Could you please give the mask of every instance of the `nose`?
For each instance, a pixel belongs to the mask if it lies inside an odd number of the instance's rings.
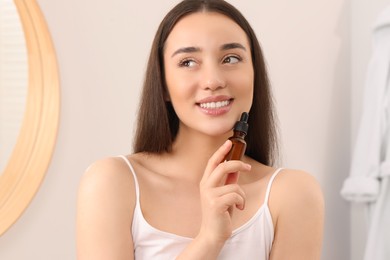
[[[215,91],[216,90],[221,89],[226,87],[226,82],[225,78],[223,74],[218,67],[214,65],[212,66],[203,67],[203,70],[201,74],[201,85],[202,89],[207,90]]]

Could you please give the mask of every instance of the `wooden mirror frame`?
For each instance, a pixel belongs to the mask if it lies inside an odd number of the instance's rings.
[[[59,125],[60,97],[58,69],[55,52],[46,23],[38,5],[35,0],[14,0],[17,9],[20,17],[25,36],[28,56],[28,71],[29,75],[26,108],[17,142],[4,171],[0,176],[0,236],[4,233],[21,215],[33,198],[42,182],[49,165],[54,149]]]

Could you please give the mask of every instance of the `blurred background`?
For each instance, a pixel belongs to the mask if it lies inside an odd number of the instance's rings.
[[[123,0],[100,1],[86,0],[69,0],[65,1],[37,0],[46,19],[55,47],[59,65],[61,96],[60,128],[52,161],[40,189],[23,215],[0,239],[0,259],[9,260],[36,259],[75,259],[75,219],[77,190],[79,181],[85,169],[94,161],[103,157],[130,153],[138,100],[151,42],[159,23],[168,10],[178,2],[171,0],[146,2]],[[267,62],[279,120],[282,148],[281,166],[305,170],[315,176],[321,185],[325,196],[326,206],[325,234],[322,259],[337,260],[362,260],[366,233],[366,219],[361,205],[352,205],[339,195],[342,184],[349,174],[350,161],[362,107],[362,96],[367,66],[371,51],[371,30],[375,18],[385,6],[390,5],[390,0],[365,1],[361,0],[330,0],[266,1],[228,0],[244,14],[254,28],[261,43]]]

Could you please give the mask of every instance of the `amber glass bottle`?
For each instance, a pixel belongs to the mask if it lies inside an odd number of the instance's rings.
[[[239,121],[236,122],[233,129],[233,135],[228,139],[232,141],[232,146],[228,154],[225,156],[224,161],[235,160],[241,160],[244,154],[245,154],[246,146],[245,136],[247,135],[248,127],[248,123],[247,123],[249,115],[245,112],[243,112]],[[237,183],[239,176],[238,171],[233,173],[229,173],[226,178],[225,184]],[[228,209],[230,213],[233,209]]]
[[[239,121],[237,121],[233,129],[233,135],[228,139],[232,141],[232,146],[230,151],[229,152],[225,157],[224,161],[235,160],[241,160],[245,152],[246,146],[245,136],[246,136],[248,129],[248,123],[247,123],[249,115],[245,112],[243,112]]]

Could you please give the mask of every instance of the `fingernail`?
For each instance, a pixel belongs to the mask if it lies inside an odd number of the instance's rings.
[[[246,169],[251,170],[251,165],[249,164],[245,164]]]

